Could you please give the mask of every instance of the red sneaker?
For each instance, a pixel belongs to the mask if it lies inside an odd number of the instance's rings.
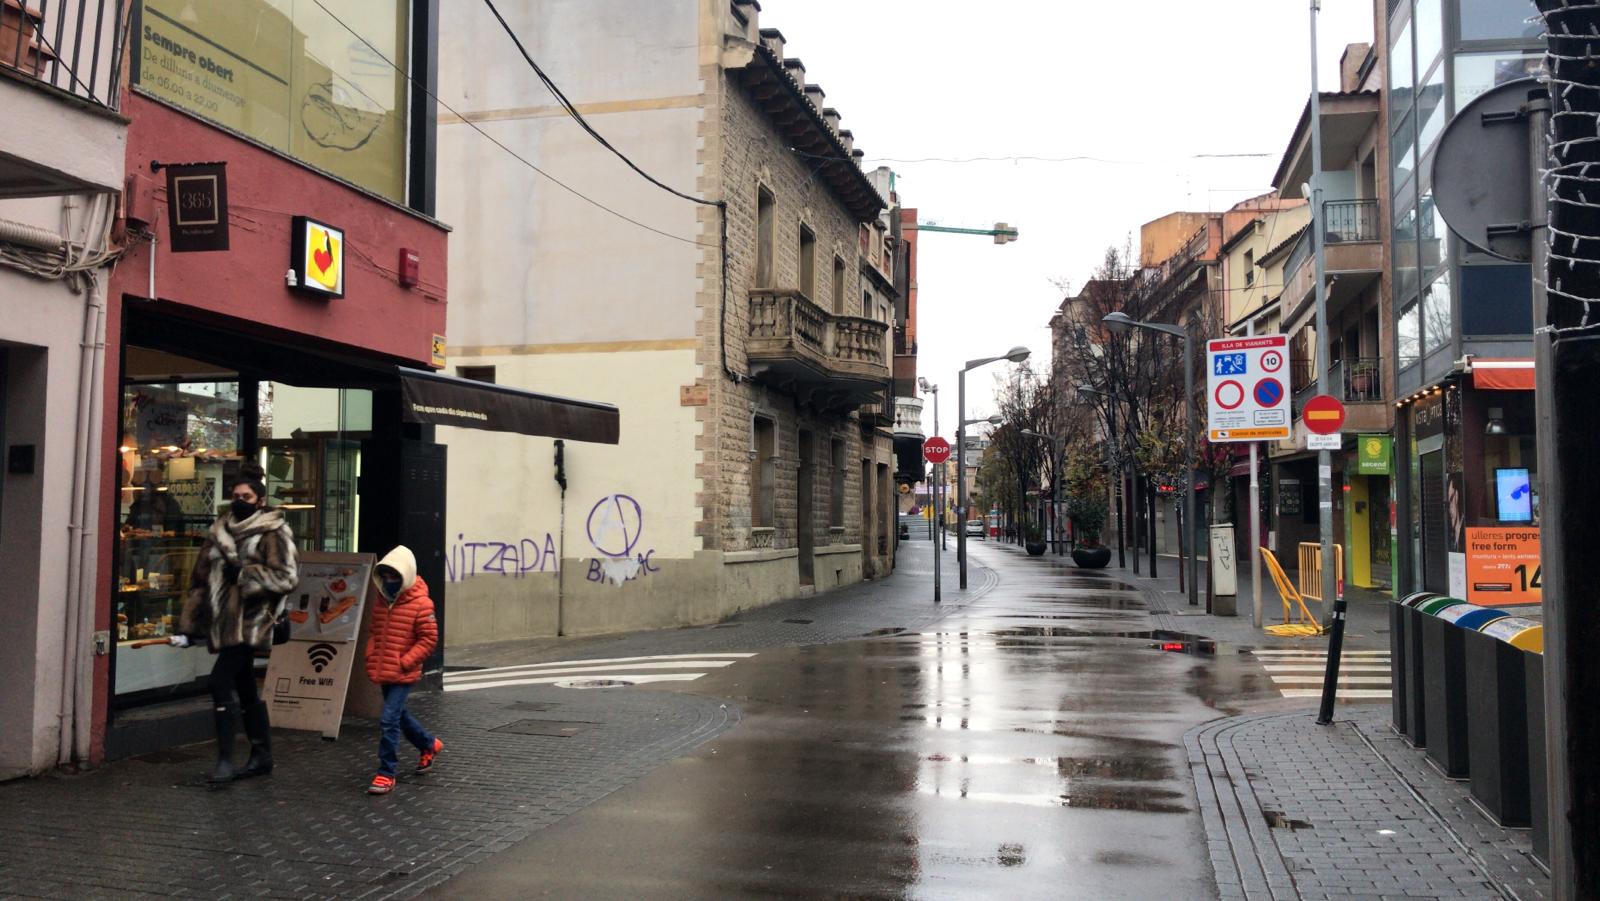
[[[436,757],[442,750],[444,746],[441,739],[435,738],[431,749],[427,750],[421,752],[419,762],[415,772],[420,774],[429,771],[433,765]]]
[[[366,791],[370,794],[376,795],[387,794],[393,791],[396,783],[394,777],[379,774],[374,776]]]

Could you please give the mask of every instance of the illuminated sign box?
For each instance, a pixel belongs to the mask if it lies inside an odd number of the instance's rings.
[[[293,287],[304,293],[327,298],[342,298],[344,294],[345,247],[342,229],[302,216],[293,218],[291,259],[290,266],[295,282]]]

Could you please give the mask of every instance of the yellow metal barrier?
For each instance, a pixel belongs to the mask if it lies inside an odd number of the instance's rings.
[[[1304,599],[1320,601],[1324,600],[1321,594],[1322,574],[1321,545],[1314,542],[1303,542],[1298,545],[1299,577],[1299,593]],[[1343,546],[1335,543],[1336,584],[1342,582],[1344,569]]]
[[[1302,594],[1291,582],[1273,553],[1265,547],[1260,547],[1260,555],[1280,595],[1283,605],[1284,622],[1279,625],[1268,626],[1265,630],[1274,634],[1291,637],[1307,637],[1322,634],[1323,628],[1304,602]]]

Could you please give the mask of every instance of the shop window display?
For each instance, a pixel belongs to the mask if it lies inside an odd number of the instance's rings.
[[[207,530],[227,501],[221,486],[240,460],[239,433],[240,411],[238,381],[134,384],[124,388],[121,423],[118,550],[115,586],[114,629],[120,651],[139,641],[167,637],[175,628],[190,575]],[[210,663],[203,655],[185,655],[179,649],[154,647],[118,656],[117,694],[121,695],[188,685],[203,677]]]

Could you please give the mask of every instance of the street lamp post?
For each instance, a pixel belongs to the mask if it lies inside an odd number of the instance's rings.
[[[962,425],[958,431],[957,456],[958,465],[957,480],[958,503],[957,508],[958,519],[957,552],[959,572],[959,586],[963,591],[967,588],[966,524],[968,513],[968,495],[965,476],[965,428],[968,423],[965,417],[965,376],[968,371],[1004,359],[1014,363],[1027,359],[1031,353],[1026,347],[1016,346],[1003,355],[969,360],[960,371],[958,377],[958,414]]]
[[[1061,492],[1062,470],[1064,466],[1064,450],[1060,437],[1025,429],[1022,435],[1047,440],[1051,444],[1053,464],[1053,489],[1052,496],[1053,512],[1051,526],[1052,538],[1058,556],[1064,554],[1061,532],[1062,517],[1061,512]]]
[[[1127,334],[1133,329],[1142,329],[1176,336],[1182,340],[1184,352],[1184,382],[1186,425],[1186,462],[1184,527],[1189,533],[1189,545],[1187,589],[1188,601],[1191,606],[1198,606],[1197,578],[1198,574],[1198,559],[1195,535],[1195,476],[1196,460],[1195,437],[1197,420],[1193,391],[1193,343],[1187,331],[1175,325],[1137,321],[1119,310],[1102,317],[1104,325],[1115,334]]]

